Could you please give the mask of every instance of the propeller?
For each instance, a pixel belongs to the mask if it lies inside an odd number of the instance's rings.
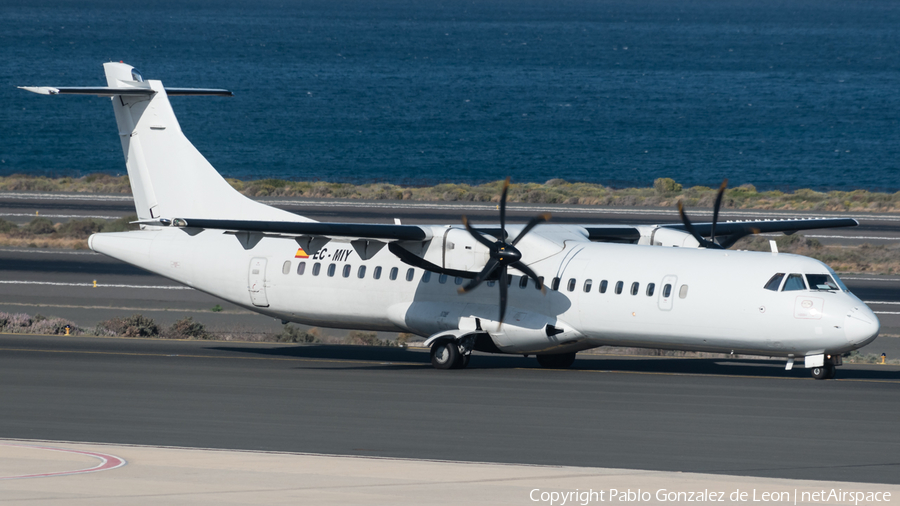
[[[706,239],[697,233],[684,210],[683,201],[678,201],[678,207],[679,213],[686,230],[697,240],[701,247],[712,249],[727,249],[715,240],[715,231],[722,199],[729,180],[725,179],[720,186],[717,195],[714,206],[712,223],[710,233],[711,239]]]
[[[506,216],[506,201],[510,181],[508,177],[504,183],[499,206],[501,231],[496,242],[490,239],[482,232],[473,228],[464,215],[462,219],[465,228],[476,240],[488,248],[490,253],[490,258],[481,272],[467,284],[457,290],[462,294],[474,289],[486,280],[494,276],[499,277],[500,303],[499,324],[503,322],[507,306],[509,281],[508,274],[508,268],[513,267],[532,279],[537,285],[541,287],[542,293],[546,293],[543,283],[535,273],[521,261],[522,255],[516,246],[534,227],[550,219],[550,213],[543,213],[532,218],[512,242],[508,242],[505,228]]]

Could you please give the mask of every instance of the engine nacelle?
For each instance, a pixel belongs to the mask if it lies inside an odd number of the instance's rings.
[[[490,257],[489,249],[472,237],[467,230],[459,228],[448,228],[443,236],[442,251],[442,262],[438,264],[447,269],[477,272],[484,268]],[[438,236],[433,240],[441,240]]]
[[[699,243],[690,233],[680,230],[664,227],[650,227],[640,226],[641,237],[639,244],[659,246],[697,248],[701,246]]]

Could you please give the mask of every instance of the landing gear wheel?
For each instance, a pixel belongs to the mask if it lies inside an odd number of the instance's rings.
[[[467,367],[469,363],[471,356],[472,355],[467,355],[463,354],[462,356],[461,354],[461,359],[460,364],[458,368],[462,369]]]
[[[537,361],[543,368],[556,369],[568,369],[574,362],[577,354],[573,352],[572,353],[536,355]]]
[[[457,344],[452,340],[443,339],[434,343],[431,348],[431,361],[434,368],[441,369],[446,369],[459,368],[463,361]]]
[[[828,364],[826,365],[827,373],[827,378],[825,379],[832,379],[835,377],[836,373],[836,368],[834,365]]]
[[[833,378],[835,374],[835,369],[833,365],[828,364],[826,365],[817,367],[813,367],[811,370],[812,377],[817,380],[821,380]]]

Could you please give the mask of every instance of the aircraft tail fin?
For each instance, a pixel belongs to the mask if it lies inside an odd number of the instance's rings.
[[[185,217],[221,219],[307,222],[312,220],[253,201],[233,189],[184,135],[168,99],[168,95],[232,95],[227,90],[205,89],[165,88],[160,81],[146,80],[131,66],[123,63],[108,62],[104,64],[108,87],[81,88],[22,87],[28,91],[43,94],[87,94],[111,97],[139,221],[167,218],[171,219]]]

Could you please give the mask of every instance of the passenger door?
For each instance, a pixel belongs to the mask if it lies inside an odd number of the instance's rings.
[[[267,299],[265,287],[267,258],[258,258],[251,259],[249,270],[248,281],[248,287],[251,300],[254,305],[260,307],[269,307]]]
[[[663,279],[660,286],[658,304],[660,310],[667,311],[672,309],[675,296],[675,289],[677,285],[677,277],[674,275],[666,275]]]

